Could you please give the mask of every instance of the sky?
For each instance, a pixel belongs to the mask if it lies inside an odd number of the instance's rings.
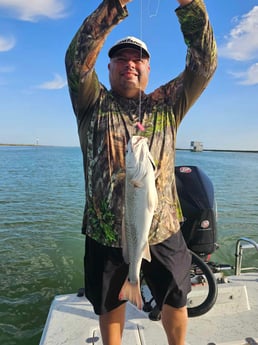
[[[101,3],[97,0],[32,0],[0,0],[0,144],[33,144],[63,146],[79,146],[76,123],[69,96],[64,63],[65,52],[72,38],[85,18]],[[191,140],[201,141],[206,149],[237,150],[258,150],[258,0],[206,0],[205,2],[214,31],[218,48],[218,68],[211,82],[184,119],[178,131],[177,148],[189,148]],[[96,68],[100,81],[109,88],[107,52],[114,42],[128,35],[137,37],[145,41],[151,53],[151,73],[147,93],[151,91],[175,77],[184,69],[186,49],[177,18],[174,11],[178,5],[177,0],[134,0],[128,4],[129,16],[110,33],[98,58]]]

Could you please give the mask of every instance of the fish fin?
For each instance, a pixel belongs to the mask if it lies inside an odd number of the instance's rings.
[[[147,202],[148,208],[151,212],[157,208],[158,204],[158,198],[156,189],[150,191],[148,191],[147,198]]]
[[[138,309],[142,310],[143,304],[142,298],[141,295],[139,282],[138,282],[135,284],[130,283],[130,281],[128,281],[128,277],[127,277],[120,291],[119,296],[119,300],[125,300],[129,301],[136,306],[137,306]]]
[[[151,262],[151,256],[149,246],[149,244],[147,243],[144,249],[143,254],[143,258],[149,262]]]
[[[142,187],[143,185],[142,181],[146,175],[147,173],[147,167],[145,163],[144,165],[144,157],[140,158],[133,175],[131,181],[130,181],[133,186],[136,187]]]
[[[133,179],[129,182],[133,185],[131,186],[138,188],[143,187],[143,183],[139,180],[135,179]]]
[[[131,181],[129,182],[135,187],[139,187],[137,188],[143,187],[144,183],[142,181],[144,177],[145,177],[147,173],[146,166],[145,167],[141,161],[138,165],[138,168],[135,173],[132,177]]]

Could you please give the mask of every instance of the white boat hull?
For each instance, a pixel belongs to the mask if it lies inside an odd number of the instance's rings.
[[[187,344],[194,345],[258,345],[258,273],[246,273],[239,276],[233,276],[228,278],[228,283],[219,284],[219,290],[217,302],[214,307],[207,313],[201,316],[189,319],[187,339]],[[102,345],[98,322],[98,318],[94,313],[91,305],[88,300],[83,297],[77,297],[76,294],[63,295],[56,296],[51,306],[46,324],[41,339],[40,345],[80,345],[91,344]],[[123,336],[123,345],[167,345],[166,337],[160,321],[151,321],[146,313],[139,310],[128,302],[125,328]],[[192,295],[189,297],[193,299],[198,298],[198,291],[193,291]]]
[[[98,322],[98,318],[94,313],[91,304],[83,297],[77,297],[75,293],[67,295],[56,296],[51,306],[47,321],[41,340],[40,345],[78,345],[91,344],[102,345]],[[129,345],[156,344],[163,345],[167,344],[165,340],[165,335],[160,322],[154,322],[150,321],[147,314],[139,310],[131,304],[128,303],[126,321],[123,337],[123,345]]]

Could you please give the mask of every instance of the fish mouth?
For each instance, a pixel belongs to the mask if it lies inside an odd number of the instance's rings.
[[[142,136],[134,136],[135,140],[135,144],[137,144],[142,140],[146,140],[148,139]]]

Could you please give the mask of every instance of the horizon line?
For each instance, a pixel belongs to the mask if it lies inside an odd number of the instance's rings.
[[[75,145],[71,146],[61,145],[51,145],[33,144],[17,144],[11,143],[13,144],[7,143],[0,143],[0,146],[9,146],[14,147],[12,146],[31,147],[76,147],[80,148],[80,146]],[[247,149],[243,150],[237,149],[211,149],[213,148],[207,149],[208,148],[204,149],[200,152],[192,152],[195,153],[200,153],[204,151],[221,152],[233,152],[252,153],[258,153],[258,150],[253,150]],[[181,151],[191,151],[191,149],[185,148],[176,148],[176,150]]]

